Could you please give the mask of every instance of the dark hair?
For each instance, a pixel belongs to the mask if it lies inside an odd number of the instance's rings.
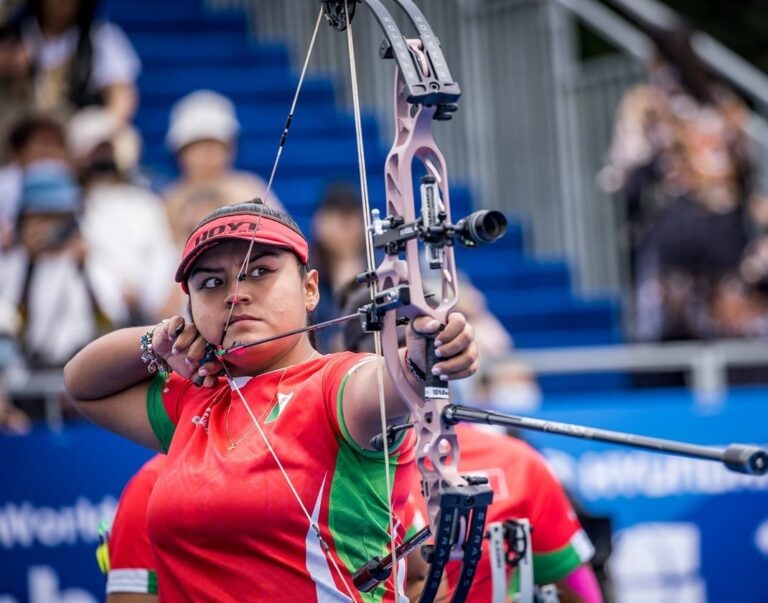
[[[91,36],[91,32],[100,0],[79,0],[79,5],[74,25],[79,28],[79,36],[69,75],[69,83],[68,98],[73,105],[79,108],[95,104],[99,105],[103,104],[103,96],[101,92],[91,90],[90,84],[92,75],[94,50]],[[43,0],[28,0],[19,20],[19,28],[22,21],[32,18],[40,23],[42,16],[42,6]],[[37,65],[33,65],[33,72],[38,69]]]
[[[703,104],[714,104],[713,87],[718,80],[695,52],[691,43],[693,31],[691,27],[682,21],[670,29],[665,29],[648,26],[647,32],[662,59],[671,65],[675,71],[676,77],[687,93]]]
[[[324,212],[336,212],[346,214],[361,212],[361,205],[360,196],[357,188],[348,182],[340,181],[327,186],[315,211],[315,215]],[[331,260],[328,250],[322,241],[314,240],[310,250],[311,265],[318,270],[322,284],[329,286],[331,275]]]
[[[344,323],[341,329],[343,349],[354,352],[375,352],[374,333],[363,330],[361,320],[351,320]],[[371,292],[368,286],[358,283],[356,279],[352,279],[339,291],[339,302],[342,309],[341,314],[346,315],[356,312],[371,301]],[[400,346],[405,344],[405,334],[402,329],[398,329],[398,340]]]
[[[329,184],[325,189],[320,202],[317,207],[316,211],[359,212],[361,207],[360,196],[357,187],[346,181],[340,181]]]
[[[58,120],[48,115],[41,113],[31,113],[23,116],[13,123],[8,134],[8,146],[11,152],[15,154],[21,152],[35,134],[42,131],[47,131],[53,133],[63,147],[66,147],[66,138],[63,126]]]

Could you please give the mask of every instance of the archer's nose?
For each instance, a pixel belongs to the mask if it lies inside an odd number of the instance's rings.
[[[251,295],[246,291],[244,290],[243,283],[238,279],[232,286],[229,294],[226,300],[226,304],[231,307],[231,306],[250,303],[251,299]]]

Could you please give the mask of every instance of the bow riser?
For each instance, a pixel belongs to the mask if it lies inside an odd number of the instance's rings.
[[[407,99],[407,85],[399,69],[395,68],[395,140],[385,162],[385,176],[387,215],[378,227],[378,246],[385,249],[386,257],[375,271],[380,290],[393,290],[407,282],[409,301],[402,306],[400,312],[408,317],[429,316],[444,326],[457,303],[459,294],[452,238],[446,234],[451,223],[447,168],[444,158],[433,138],[432,130],[437,106],[412,105]],[[458,473],[459,443],[453,427],[442,420],[445,408],[451,404],[448,385],[430,372],[435,362],[435,336],[425,336],[426,356],[424,360],[425,382],[422,391],[414,390],[406,378],[399,358],[396,314],[390,311],[383,316],[382,325],[383,354],[390,377],[409,410],[416,434],[416,463],[422,479],[422,491],[435,544],[425,549],[430,568],[422,594],[422,601],[432,601],[439,588],[445,563],[451,558],[463,561],[457,601],[464,599],[480,555],[486,510],[492,498],[491,490],[483,483],[469,481]],[[438,274],[441,288],[436,297],[425,292],[420,259],[420,239],[427,245],[429,267]],[[418,211],[414,193],[414,165],[417,160],[426,168],[427,176],[422,179],[420,205]]]

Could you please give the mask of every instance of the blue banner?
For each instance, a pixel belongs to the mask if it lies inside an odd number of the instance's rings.
[[[84,423],[68,424],[60,435],[42,428],[27,436],[0,436],[0,456],[3,460],[2,484],[0,488],[0,586],[0,603],[94,603],[104,600],[105,579],[99,571],[95,557],[100,521],[111,518],[122,488],[134,472],[151,456],[151,452],[105,431]]]
[[[621,603],[668,601],[688,603],[735,601],[742,603],[768,603],[768,477],[754,477],[731,472],[718,463],[644,452],[623,447],[528,431],[524,436],[542,451],[559,477],[590,512],[612,516],[615,533],[611,572]],[[627,393],[617,395],[548,397],[540,418],[699,444],[725,446],[733,442],[768,444],[768,391],[747,389],[731,391],[726,398],[706,406],[696,405],[690,396],[681,392]]]
[[[693,603],[735,601],[742,603],[767,603],[768,595],[768,479],[733,474],[715,463],[655,454],[528,431],[525,435],[542,451],[558,474],[590,511],[611,515],[616,529],[611,569],[620,603],[658,602]],[[0,501],[0,603],[90,603],[104,600],[104,580],[98,570],[94,555],[98,522],[111,516],[125,482],[153,453],[87,424],[73,424],[60,434],[41,429],[25,437],[0,437],[0,455],[4,466]],[[548,397],[539,417],[702,444],[724,445],[734,442],[764,443],[768,441],[768,392],[761,390],[732,391],[721,404],[701,409],[684,393],[600,395],[599,402],[589,396]]]

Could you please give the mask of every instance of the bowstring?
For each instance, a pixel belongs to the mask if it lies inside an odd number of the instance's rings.
[[[323,14],[323,10],[321,5],[307,52],[304,61],[298,82],[280,139],[265,193],[264,206],[269,208],[270,196],[275,176],[287,139],[294,116],[298,100],[304,81],[319,29]],[[263,215],[259,214],[257,218],[255,227],[246,253],[240,268],[233,295],[233,300],[236,300],[242,276],[247,274],[252,250],[255,243],[256,236],[261,226]],[[230,324],[232,314],[236,304],[232,303],[222,334],[222,345]]]
[[[348,0],[344,0],[351,83],[358,163],[365,230],[366,256],[369,271],[373,271],[375,267],[368,189],[359,97],[359,91],[351,21],[349,11]],[[387,418],[385,400],[383,367],[384,361],[380,331],[373,331],[374,343],[377,360],[377,379],[382,436],[384,444],[384,462],[387,497],[389,512],[389,525],[393,584],[395,601],[399,601],[399,594],[396,538],[392,500],[392,481],[389,448],[387,437]],[[377,292],[377,283],[374,279],[370,284],[371,299],[373,300]]]
[[[271,444],[258,419],[248,403],[241,389],[233,378],[227,367],[223,357],[219,355],[218,359],[223,369],[230,386],[236,393],[252,422],[290,489],[310,527],[315,534],[325,555],[338,575],[351,601],[355,601],[355,596],[344,574],[335,559],[321,534],[319,525],[313,520],[291,479]],[[269,207],[270,195],[276,171],[280,161],[294,115],[300,92],[303,84],[324,12],[321,6],[291,105],[278,146],[275,158],[267,185],[264,202],[264,207]],[[242,276],[247,274],[249,262],[257,234],[261,225],[263,214],[259,214],[256,225],[243,261],[240,268],[232,297],[232,301],[222,334],[221,345],[223,344],[237,300],[238,293]]]
[[[241,390],[230,373],[224,365],[224,370],[228,381],[232,385],[268,450],[274,460],[300,507],[312,530],[315,534],[326,557],[331,563],[334,569],[340,577],[343,584],[351,600],[354,601],[355,597],[344,575],[330,551],[329,547],[322,536],[319,525],[315,522],[302,500],[297,490],[269,440],[260,423],[247,402]]]

